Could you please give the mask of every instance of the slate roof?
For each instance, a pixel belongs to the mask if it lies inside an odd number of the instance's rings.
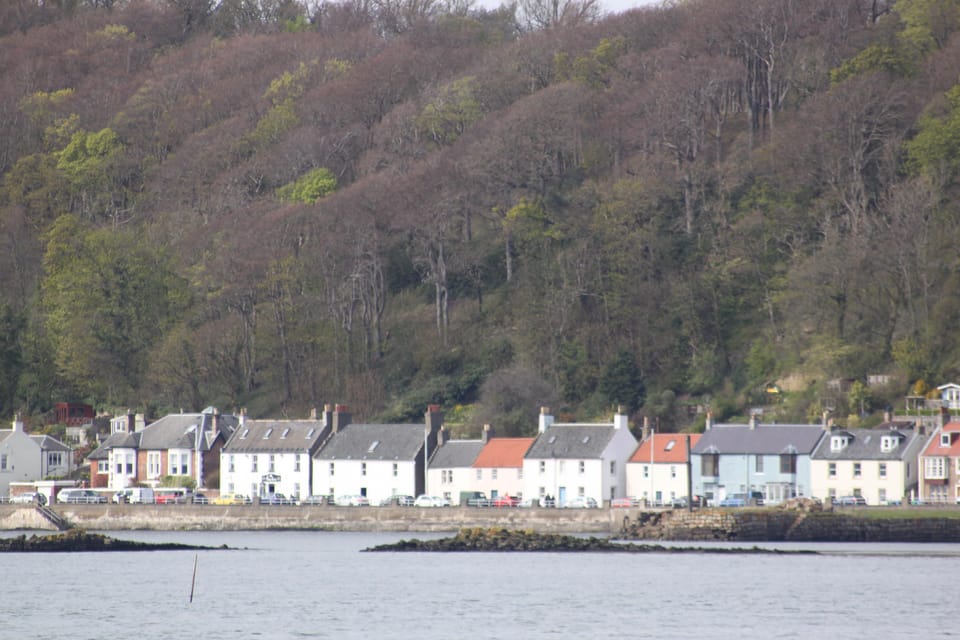
[[[201,442],[201,450],[208,450],[214,439],[209,432],[210,427],[213,416],[210,412],[186,414],[169,414],[152,423],[139,432],[140,437],[139,450],[193,449],[195,446],[194,433],[191,428],[199,425],[203,429],[204,437]],[[237,417],[230,415],[220,415],[218,418],[221,432],[227,440],[233,433],[238,423]]]
[[[702,434],[701,438],[691,450],[692,455],[701,455],[707,453],[732,454],[780,454],[792,451],[791,447],[799,454],[811,454],[824,432],[822,426],[806,424],[758,424],[753,430],[747,424],[716,424]]]
[[[32,435],[30,436],[33,441],[37,443],[42,451],[53,451],[68,452],[72,451],[72,448],[55,438],[45,434],[43,435]]]
[[[528,459],[578,459],[601,458],[603,452],[614,436],[615,430],[614,426],[600,425],[559,424],[555,423],[538,436],[524,457]]]
[[[430,468],[450,468],[471,467],[484,446],[483,440],[455,440],[444,443],[434,454],[430,462]]]
[[[425,425],[421,424],[350,424],[333,434],[314,457],[323,460],[414,460],[423,446]]]
[[[920,434],[912,428],[914,422],[888,422],[871,429],[851,429],[835,430],[825,435],[811,457],[817,460],[888,460],[893,461],[915,458],[928,436]],[[900,443],[890,451],[881,451],[882,436],[897,435]],[[844,435],[849,438],[848,444],[838,451],[831,450],[831,436]]]
[[[534,442],[536,438],[491,438],[483,448],[472,466],[476,468],[522,468],[523,458]]]
[[[653,463],[686,463],[686,447],[685,438],[689,435],[691,442],[691,453],[702,434],[653,434],[653,437],[643,441],[628,462],[645,463],[651,463],[651,447],[653,447]]]
[[[238,427],[223,449],[223,453],[258,453],[262,452],[291,453],[301,452],[310,454],[321,444],[321,438],[326,435],[324,431],[325,426],[322,420],[247,420]]]
[[[108,459],[109,455],[109,450],[116,448],[123,448],[136,449],[139,445],[139,439],[141,432],[132,433],[122,432],[116,432],[107,437],[100,445],[100,446],[87,456],[88,460]]]

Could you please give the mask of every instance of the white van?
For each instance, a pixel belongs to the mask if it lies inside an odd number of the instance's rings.
[[[132,504],[153,504],[155,500],[153,488],[141,487],[135,487],[128,490],[130,491],[128,498],[128,502]]]

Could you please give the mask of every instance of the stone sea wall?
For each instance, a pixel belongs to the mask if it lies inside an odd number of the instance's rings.
[[[917,513],[916,518],[901,510],[893,510],[887,515],[875,512],[865,518],[859,510],[835,511],[770,508],[643,511],[636,509],[542,509],[492,508],[308,507],[180,505],[53,505],[54,510],[72,526],[91,531],[152,530],[206,530],[210,531],[295,529],[341,531],[454,532],[465,528],[494,527],[543,533],[589,534],[636,540],[685,541],[785,541],[818,542],[858,541],[877,542],[960,542],[960,518]],[[55,530],[54,525],[30,505],[0,505],[0,530]]]

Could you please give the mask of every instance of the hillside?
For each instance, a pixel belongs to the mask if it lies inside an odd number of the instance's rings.
[[[38,416],[60,400],[85,401],[109,411],[248,407],[251,415],[301,415],[326,402],[346,403],[357,417],[396,420],[420,416],[428,403],[439,403],[467,435],[489,421],[504,435],[530,431],[541,403],[581,419],[604,414],[619,403],[671,430],[697,421],[691,406],[709,406],[719,420],[770,401],[765,390],[773,381],[792,391],[768,410],[781,419],[805,419],[831,407],[839,419],[894,404],[916,385],[937,385],[959,374],[956,177],[960,161],[960,0],[691,0],[600,17],[589,2],[568,2],[539,21],[512,6],[486,12],[460,4],[196,0],[79,0],[57,3],[3,3],[0,21],[0,416],[21,409]],[[871,373],[891,376],[885,388],[854,384],[852,394],[831,392],[827,380],[865,381]]]

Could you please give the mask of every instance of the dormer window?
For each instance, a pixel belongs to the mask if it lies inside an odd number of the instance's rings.
[[[242,433],[241,432],[240,439],[246,439],[249,433],[249,429],[245,429]]]
[[[940,438],[940,446],[949,447],[951,444],[951,438],[949,433],[941,433]]]
[[[881,438],[881,452],[890,452],[897,448],[899,444],[899,437],[886,435]]]
[[[262,439],[269,439],[271,435],[273,430],[272,428],[268,428],[264,434]]]
[[[848,442],[848,438],[845,436],[831,436],[831,443],[830,447],[831,451],[841,451],[847,446]]]
[[[285,428],[281,435],[281,439],[286,439],[290,431],[290,428],[288,427],[286,428]]]
[[[666,445],[664,448],[665,451],[671,451],[674,447],[676,443],[675,440],[671,439]]]

